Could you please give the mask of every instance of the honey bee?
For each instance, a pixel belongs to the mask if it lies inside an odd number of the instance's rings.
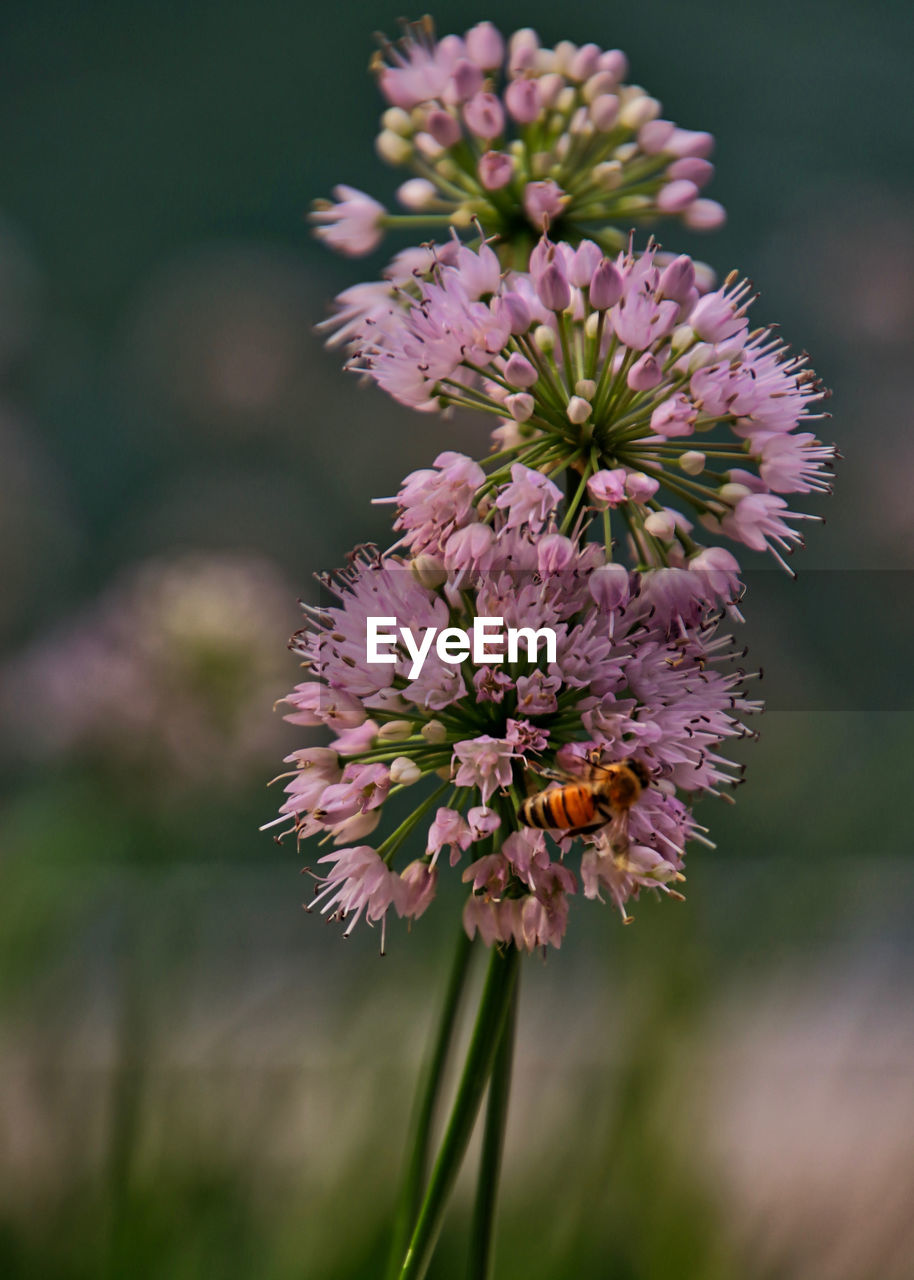
[[[629,811],[638,801],[651,779],[650,771],[640,761],[629,759],[607,764],[601,762],[599,749],[593,749],[586,756],[587,773],[580,779],[566,774],[544,774],[559,779],[563,785],[554,788],[541,790],[523,800],[518,810],[520,823],[533,828],[560,830],[569,834],[580,834],[610,822],[614,823],[617,837],[623,845],[627,843],[627,823]]]

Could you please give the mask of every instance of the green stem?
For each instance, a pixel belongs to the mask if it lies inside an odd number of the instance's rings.
[[[404,1253],[415,1225],[428,1166],[431,1131],[441,1092],[447,1060],[453,1041],[470,965],[473,943],[461,928],[436,1033],[411,1126],[411,1138],[405,1175],[395,1216],[393,1237],[386,1274],[388,1280],[396,1280]]]
[[[419,1216],[399,1274],[399,1280],[421,1280],[425,1277],[440,1230],[447,1202],[454,1187],[488,1081],[509,1008],[517,974],[519,956],[515,947],[509,946],[501,950],[494,946],[476,1021],[463,1072],[448,1124]]]
[[[467,1280],[490,1280],[492,1272],[494,1229],[498,1188],[504,1143],[514,1051],[518,996],[518,986],[516,982],[493,1068],[489,1089],[478,1182],[469,1245]]]

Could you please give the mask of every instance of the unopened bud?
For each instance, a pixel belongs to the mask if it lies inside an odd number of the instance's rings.
[[[462,131],[459,121],[448,112],[442,109],[436,109],[428,113],[425,124],[425,128],[438,145],[444,148],[450,148],[462,137]]]
[[[614,94],[602,94],[593,101],[590,106],[590,117],[595,127],[602,132],[609,132],[614,126],[619,116],[619,100]]]
[[[586,103],[592,104],[598,97],[613,93],[617,83],[613,76],[606,72],[599,71],[588,79],[584,85],[581,92],[583,98]]]
[[[681,351],[691,346],[696,341],[696,334],[689,324],[684,324],[676,328],[671,336],[670,341],[673,351]]]
[[[694,476],[701,474],[704,471],[706,463],[706,457],[704,453],[694,450],[690,450],[683,453],[679,459],[679,465],[683,472],[689,475]]]
[[[627,376],[627,384],[631,390],[642,391],[649,390],[657,386],[662,378],[662,369],[655,356],[649,352],[645,352],[631,367]]]
[[[402,184],[397,191],[397,198],[404,207],[419,212],[433,208],[438,199],[438,192],[433,183],[426,179],[420,178],[413,178]]]
[[[508,396],[504,402],[515,422],[522,423],[527,421],[532,416],[535,406],[534,398],[529,393],[519,393]]]
[[[575,395],[569,400],[566,411],[569,421],[576,425],[582,424],[589,418],[592,406],[589,401],[579,396]]]
[[[539,325],[533,332],[533,340],[538,349],[545,353],[551,353],[555,345],[555,334],[551,327],[547,325]]]
[[[441,721],[432,719],[423,725],[420,731],[423,738],[430,744],[438,744],[447,740],[447,730],[445,726]]]
[[[447,573],[441,561],[436,557],[427,553],[422,553],[414,558],[410,563],[411,572],[420,585],[429,590],[435,590],[444,584],[447,580]]]
[[[418,765],[412,760],[405,756],[396,758],[390,766],[390,779],[392,783],[409,787],[421,778],[422,772]]]
[[[505,365],[504,374],[506,379],[512,386],[520,388],[528,388],[532,386],[538,381],[539,375],[537,370],[531,362],[519,353],[515,351],[509,358]]]
[[[675,534],[675,524],[673,518],[665,511],[653,512],[645,518],[644,525],[646,531],[656,538],[665,541],[671,541]]]
[[[404,137],[408,137],[414,132],[413,120],[409,113],[398,107],[390,107],[381,115],[381,123],[384,128]]]
[[[655,155],[663,151],[665,145],[673,135],[675,127],[671,121],[660,119],[652,119],[642,126],[638,134],[638,142],[640,147],[646,154]]]
[[[717,494],[721,500],[729,505],[735,505],[745,498],[751,495],[751,490],[746,486],[742,484],[734,482],[730,482],[721,486]]]
[[[575,394],[588,401],[592,401],[596,390],[596,383],[590,379],[579,379],[575,385]]]
[[[609,191],[616,189],[622,181],[622,164],[617,160],[602,162],[593,167],[591,178],[603,189]]]
[[[661,104],[655,99],[646,94],[641,94],[630,98],[621,109],[619,116],[620,123],[635,131],[641,130],[642,126],[655,119],[660,115]]]
[[[393,165],[402,165],[410,160],[413,150],[411,143],[406,139],[389,129],[383,129],[377,138],[375,145],[377,153],[382,160]]]
[[[708,199],[696,199],[691,205],[684,215],[684,222],[690,228],[696,230],[716,230],[726,222],[726,211],[718,202]]]
[[[622,294],[623,284],[621,273],[614,263],[608,259],[604,259],[595,271],[590,284],[589,299],[591,306],[596,310],[605,310],[615,305],[619,300]]]
[[[685,179],[678,179],[666,184],[660,189],[656,200],[658,208],[664,212],[669,213],[682,212],[698,198],[698,187],[692,182]]]
[[[404,741],[413,735],[413,726],[411,722],[406,720],[391,720],[382,725],[379,730],[377,736],[379,740],[387,742],[395,742]]]

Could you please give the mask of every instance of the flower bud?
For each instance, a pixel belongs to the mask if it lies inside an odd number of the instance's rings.
[[[752,491],[745,485],[738,483],[729,482],[721,486],[717,494],[721,500],[729,505],[735,505],[743,499],[749,496]]]
[[[589,43],[580,47],[571,59],[568,72],[571,79],[580,82],[585,81],[597,71],[601,52],[599,46],[593,43]]]
[[[674,213],[681,212],[689,206],[698,196],[698,188],[694,183],[685,179],[680,179],[665,184],[660,190],[657,196],[657,205],[660,210],[666,213]]]
[[[533,332],[533,340],[538,349],[546,354],[552,353],[556,340],[554,330],[548,325],[539,325]]]
[[[686,255],[680,255],[667,265],[660,277],[658,291],[664,298],[669,298],[682,304],[688,299],[695,282],[695,270],[691,259]]]
[[[457,103],[465,102],[478,94],[482,88],[484,78],[480,67],[467,59],[461,59],[455,64],[451,77],[449,97],[453,98]]]
[[[652,536],[663,541],[671,541],[675,535],[675,523],[671,515],[666,511],[653,512],[644,519],[644,527]]]
[[[611,260],[604,258],[595,271],[590,283],[589,296],[590,305],[596,310],[605,310],[614,306],[619,300],[622,294],[623,282],[620,271]]]
[[[672,136],[675,130],[673,122],[661,119],[654,119],[643,125],[638,132],[638,144],[642,151],[650,155],[660,154],[664,149],[665,145]]]
[[[676,127],[667,142],[665,149],[670,153],[680,158],[695,157],[706,159],[714,149],[714,138],[710,133],[687,130]]]
[[[697,416],[697,411],[690,399],[681,392],[661,402],[653,411],[651,418],[651,431],[668,439],[692,434]]]
[[[418,765],[408,757],[403,756],[395,758],[390,767],[390,777],[391,783],[406,786],[412,785],[421,778],[422,772]]]
[[[463,109],[464,120],[470,131],[478,137],[488,140],[498,137],[504,130],[504,112],[499,99],[493,94],[480,92],[475,94],[465,105]]]
[[[536,279],[536,292],[542,304],[550,310],[557,312],[563,312],[571,303],[571,289],[564,272],[554,259]]]
[[[645,391],[657,386],[662,378],[662,370],[655,356],[649,352],[645,352],[631,367],[627,376],[627,384],[631,390]]]
[[[516,165],[513,156],[497,151],[488,151],[480,159],[477,166],[477,172],[482,186],[487,190],[497,190],[507,185],[512,178]]]
[[[531,317],[529,307],[525,299],[518,293],[511,291],[496,296],[494,304],[494,312],[498,320],[502,322],[506,320],[510,326],[511,334],[522,334],[527,332],[531,323]]]
[[[599,247],[591,240],[584,240],[580,244],[573,255],[569,272],[570,282],[577,287],[582,288],[589,286],[593,274],[602,259],[602,253]]]
[[[591,379],[579,379],[574,386],[575,394],[586,400],[592,401],[596,391],[596,383]]]
[[[404,741],[413,735],[413,726],[411,722],[406,720],[391,720],[382,725],[378,731],[377,738],[383,742],[395,742]]]
[[[628,72],[628,61],[625,54],[619,50],[611,50],[603,53],[598,60],[598,64],[600,71],[610,74],[616,83],[624,80]]]
[[[706,457],[704,453],[694,450],[690,450],[683,453],[679,459],[679,465],[683,472],[691,476],[695,476],[700,474],[704,471],[706,463]]]
[[[588,105],[593,103],[598,97],[613,93],[617,84],[612,75],[605,72],[599,71],[590,77],[581,89],[581,96]]]
[[[509,113],[515,121],[521,124],[531,123],[538,117],[541,107],[539,88],[536,80],[528,79],[515,79],[507,86],[504,93],[504,101]]]
[[[425,130],[442,148],[449,148],[455,145],[461,138],[462,132],[458,119],[448,111],[438,108],[429,112],[425,122]]]
[[[423,131],[416,134],[413,140],[417,153],[427,160],[434,163],[439,174],[446,178],[452,176],[447,170],[453,166],[446,156],[445,149],[439,142],[435,140],[429,132]],[[448,115],[444,111],[441,115]]]
[[[537,84],[539,101],[541,110],[549,110],[555,103],[565,84],[563,76],[555,74],[546,74],[538,79]]]
[[[515,422],[522,423],[527,421],[532,416],[535,406],[534,398],[526,393],[521,393],[507,396],[505,404]]]
[[[406,139],[388,129],[384,129],[378,136],[375,143],[377,153],[382,160],[393,165],[402,165],[410,160],[413,150],[411,143]]]
[[[447,581],[447,573],[441,561],[436,557],[427,553],[422,553],[414,558],[410,563],[411,572],[420,585],[429,590],[436,590]]]
[[[684,223],[693,230],[715,230],[723,226],[726,220],[726,211],[718,202],[708,199],[696,199],[684,215]]]
[[[655,99],[646,94],[642,93],[630,98],[623,106],[619,115],[620,123],[635,131],[640,130],[643,125],[658,117],[661,109],[661,104]]]
[[[539,377],[538,371],[528,359],[516,351],[510,357],[505,365],[504,374],[507,381],[513,386],[521,388],[529,388],[537,382]]]
[[[642,472],[633,472],[627,475],[625,482],[625,489],[628,496],[634,501],[644,503],[655,495],[659,487],[658,481]]]
[[[489,21],[482,21],[466,32],[464,39],[468,57],[484,70],[492,70],[500,66],[505,54],[505,43],[500,31]]]
[[[596,129],[602,132],[610,132],[618,119],[619,111],[619,101],[617,96],[613,94],[601,94],[591,103],[589,111],[590,117]]]
[[[600,162],[592,170],[592,178],[605,191],[615,190],[621,183],[623,175],[623,166],[619,160]]]
[[[508,39],[508,76],[516,76],[534,66],[539,49],[539,37],[532,27],[522,27]]]
[[[576,425],[583,424],[590,416],[592,407],[589,401],[575,395],[569,400],[566,411],[569,421]]]
[[[615,507],[625,500],[626,495],[625,486],[627,474],[623,468],[617,468],[612,470],[600,470],[593,474],[588,481],[587,486],[588,494],[596,506],[601,510],[607,507]]]
[[[532,225],[538,229],[543,229],[544,218],[552,220],[560,213],[566,201],[565,193],[554,181],[547,180],[527,183],[523,199],[525,212]]]
[[[676,160],[667,170],[668,177],[675,180],[684,179],[691,181],[700,188],[706,185],[714,174],[714,166],[709,161],[696,157],[687,157]]]
[[[422,726],[420,732],[422,737],[430,744],[439,744],[445,742],[448,736],[446,727],[440,720],[432,719]]]
[[[438,192],[433,183],[426,179],[420,178],[413,178],[400,185],[397,191],[397,198],[404,207],[416,211],[422,211],[433,208],[438,199]]]
[[[413,132],[413,123],[412,118],[408,112],[399,107],[390,107],[381,115],[381,122],[384,129],[389,130],[404,137],[409,137]]]

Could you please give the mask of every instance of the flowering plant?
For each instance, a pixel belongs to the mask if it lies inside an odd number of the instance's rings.
[[[741,770],[722,753],[761,704],[751,699],[724,618],[740,621],[740,563],[727,547],[700,543],[698,532],[784,559],[801,541],[794,523],[819,517],[789,508],[785,496],[826,493],[834,450],[806,429],[826,392],[770,328],[749,328],[750,285],[734,274],[719,289],[708,266],[637,243],[632,228],[664,216],[709,228],[720,224],[723,210],[698,194],[710,176],[711,135],[689,133],[660,118],[660,103],[625,81],[624,55],[564,42],[547,50],[529,29],[504,40],[490,22],[438,41],[427,20],[409,27],[400,46],[384,45],[374,67],[388,105],[377,147],[385,159],[414,170],[398,195],[411,213],[398,217],[353,187],[315,211],[318,236],[346,254],[368,253],[389,227],[445,225],[449,236],[399,253],[381,278],[342,292],[324,329],[356,369],[406,406],[447,419],[459,407],[494,417],[493,452],[480,461],[449,450],[406,478],[394,498],[393,546],[357,548],[343,573],[321,579],[323,596],[292,643],[306,677],[284,700],[287,720],[328,731],[329,741],[291,753],[276,837],[319,838],[332,848],[316,858],[314,908],[346,926],[380,923],[382,951],[388,916],[420,918],[435,896],[439,875],[457,874],[466,887],[460,942],[414,1132],[394,1233],[389,1276],[409,1280],[424,1276],[483,1097],[488,1103],[470,1253],[470,1275],[488,1276],[500,1151],[506,1115],[520,954],[561,945],[574,897],[610,900],[628,923],[630,903],[645,891],[678,898],[689,841],[710,842],[691,813],[694,799],[741,781]],[[432,1123],[474,939],[491,950],[477,1021],[436,1163],[428,1176]],[[465,635],[481,621],[496,621],[554,646],[496,653],[425,647],[418,665],[406,635]],[[401,624],[383,662],[367,643],[378,620]],[[406,818],[378,839],[390,801],[416,797]]]

